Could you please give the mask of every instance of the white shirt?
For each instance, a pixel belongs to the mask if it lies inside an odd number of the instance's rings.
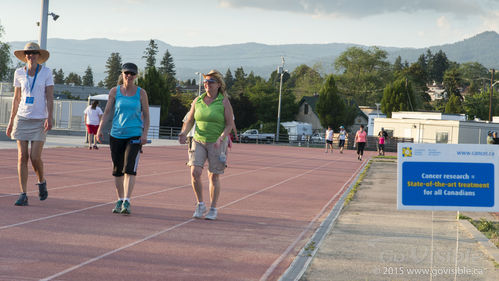
[[[339,135],[339,139],[341,140],[345,140],[346,138],[346,131],[344,130],[340,130]]]
[[[100,121],[100,116],[104,115],[100,107],[98,106],[94,109],[93,110],[91,106],[89,106],[84,110],[84,114],[88,115],[85,121],[86,123],[84,124],[93,125],[99,125]]]
[[[30,119],[45,119],[48,117],[48,113],[46,103],[46,95],[45,88],[48,86],[53,86],[54,84],[52,75],[52,71],[48,68],[41,65],[34,84],[32,92],[31,87],[33,83],[34,77],[28,77],[24,66],[15,70],[13,86],[17,88],[21,88],[21,98],[18,109],[17,114],[19,116]]]
[[[333,130],[327,130],[326,133],[326,140],[332,141],[333,139]]]

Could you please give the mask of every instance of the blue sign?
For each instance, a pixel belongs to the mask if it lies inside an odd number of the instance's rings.
[[[398,143],[397,209],[427,210],[444,210],[494,212],[499,212],[499,183],[495,181],[499,180],[499,146],[495,145],[475,144],[426,144]]]
[[[490,207],[494,206],[494,165],[490,163],[464,163],[442,162],[406,162],[402,164],[405,172],[402,176],[402,205],[451,206],[457,206]]]

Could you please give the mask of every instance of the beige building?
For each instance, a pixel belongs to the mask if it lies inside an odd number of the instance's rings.
[[[466,120],[466,115],[449,115],[436,112],[393,112],[391,118],[375,118],[374,127],[375,132],[380,131],[382,127],[388,132],[389,136],[404,138],[413,138],[414,143],[438,143],[461,144],[486,144],[487,135],[489,131],[499,131],[499,123],[491,123],[483,121],[472,121]]]

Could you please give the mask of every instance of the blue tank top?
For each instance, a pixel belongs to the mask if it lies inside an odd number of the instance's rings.
[[[142,135],[143,124],[142,120],[141,111],[140,92],[141,88],[139,86],[134,96],[126,96],[122,95],[120,90],[120,86],[117,86],[117,90],[116,94],[115,105],[113,120],[110,135],[115,138],[121,139],[125,139]]]

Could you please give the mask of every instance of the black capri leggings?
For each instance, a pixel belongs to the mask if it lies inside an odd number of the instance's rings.
[[[132,175],[136,175],[138,163],[139,161],[141,144],[131,144],[130,141],[134,139],[139,139],[141,136],[124,139],[120,139],[110,136],[110,144],[111,156],[113,164],[113,170],[112,175],[116,177],[124,176],[124,173]]]
[[[363,155],[363,153],[365,146],[366,143],[364,142],[357,142],[357,154]]]

